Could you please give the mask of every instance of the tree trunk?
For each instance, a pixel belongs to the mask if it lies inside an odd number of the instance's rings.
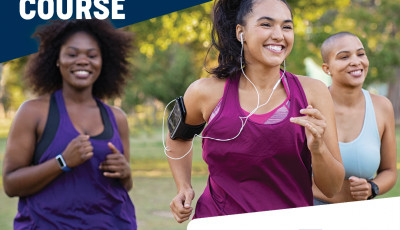
[[[397,67],[394,72],[396,74],[395,75],[391,82],[389,82],[388,93],[388,97],[391,102],[392,102],[394,110],[395,118],[396,125],[400,125],[400,67]]]

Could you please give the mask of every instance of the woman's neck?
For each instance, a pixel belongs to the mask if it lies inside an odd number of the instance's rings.
[[[62,90],[64,100],[68,101],[72,101],[76,103],[81,104],[90,103],[94,101],[94,98],[92,94],[92,88],[88,89],[84,89],[80,90],[73,88],[67,87],[63,87]]]
[[[257,89],[264,90],[273,88],[277,82],[281,77],[280,68],[279,66],[273,67],[253,66],[249,66],[244,69],[244,71],[246,75],[250,80],[257,88]],[[253,87],[250,82],[246,81],[245,81],[243,86],[246,87]]]
[[[362,90],[362,86],[358,87],[351,88],[349,87],[345,87],[339,86],[333,82],[331,86],[329,88],[332,98],[335,104],[342,106],[351,107],[358,104],[358,103],[362,102],[363,95]]]

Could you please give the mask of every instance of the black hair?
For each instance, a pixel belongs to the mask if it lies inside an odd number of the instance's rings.
[[[116,30],[108,20],[88,19],[79,19],[66,21],[56,20],[37,29],[33,36],[39,39],[40,43],[38,52],[30,56],[25,74],[25,77],[32,87],[34,92],[41,94],[51,93],[62,88],[62,77],[60,72],[56,65],[62,45],[74,34],[82,31],[87,33],[93,37],[97,42],[101,51],[102,61],[102,67],[100,75],[93,85],[93,96],[100,98],[110,98],[121,95],[124,86],[129,75],[129,71],[127,58],[132,47],[132,41],[133,37],[131,33],[121,30]]]
[[[236,37],[236,25],[239,24],[245,26],[245,17],[251,12],[255,2],[261,0],[220,0],[215,2],[213,12],[213,26],[211,34],[212,44],[209,50],[214,47],[219,51],[218,60],[218,66],[212,69],[207,71],[219,78],[227,78],[240,71],[241,67],[240,60],[241,44]],[[288,3],[284,0],[277,0],[286,4],[293,18],[291,9]],[[243,64],[246,62],[243,59]]]

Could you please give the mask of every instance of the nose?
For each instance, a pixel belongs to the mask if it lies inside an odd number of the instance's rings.
[[[271,38],[274,40],[279,41],[283,40],[283,36],[282,29],[280,26],[275,26],[274,25],[272,34]]]
[[[361,62],[360,58],[356,55],[352,55],[350,61],[350,65],[353,66],[357,66],[361,64]]]
[[[89,63],[88,57],[84,56],[85,55],[80,55],[76,61],[76,64],[81,65],[88,65]]]

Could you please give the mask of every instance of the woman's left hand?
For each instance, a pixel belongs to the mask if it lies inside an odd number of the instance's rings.
[[[371,188],[370,184],[368,183],[366,179],[362,178],[354,177],[356,176],[351,176],[350,178],[349,176],[350,188],[350,192],[353,199],[358,200],[367,200],[369,196],[371,196],[372,195]]]
[[[327,126],[325,118],[318,109],[314,109],[311,105],[308,105],[306,109],[300,109],[300,113],[306,115],[299,117],[294,117],[290,118],[290,121],[305,127],[305,132],[307,140],[307,144],[309,149],[312,153],[315,152],[321,152],[321,148],[324,143],[323,139],[325,131]]]
[[[107,177],[114,178],[118,178],[122,179],[127,178],[131,176],[131,172],[129,163],[126,159],[124,155],[120,153],[120,152],[110,141],[107,146],[111,149],[112,153],[107,155],[106,160],[101,163],[99,167],[99,169],[104,171],[103,175]]]

